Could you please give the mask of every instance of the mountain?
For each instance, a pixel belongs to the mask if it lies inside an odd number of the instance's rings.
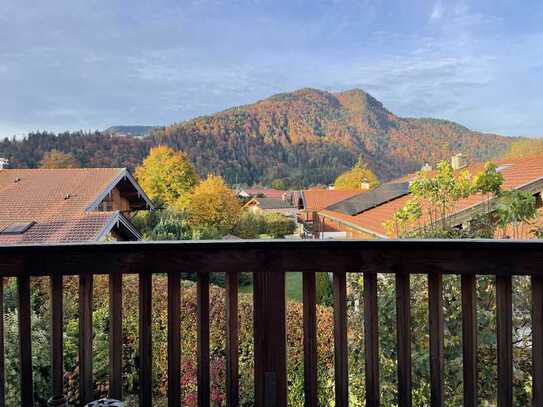
[[[501,156],[507,149],[512,139],[498,135],[475,132],[455,123],[443,120],[429,119],[401,118],[386,109],[382,103],[360,89],[334,93],[312,89],[302,89],[294,92],[278,94],[252,104],[232,108],[218,113],[155,129],[146,137],[122,137],[117,134],[124,132],[64,133],[57,136],[47,133],[35,133],[20,141],[6,140],[0,142],[0,156],[9,158],[12,166],[37,166],[44,152],[53,148],[72,153],[85,166],[135,166],[142,160],[153,145],[166,144],[187,153],[202,176],[211,173],[223,175],[229,183],[268,183],[277,178],[286,179],[293,187],[332,182],[338,174],[350,168],[361,156],[383,181],[420,168],[426,162],[432,164],[460,152],[475,161],[485,160]]]
[[[302,89],[294,92],[279,94],[253,104],[232,108],[213,115],[201,117],[154,132],[154,142],[162,142],[188,153],[202,173],[213,172],[225,175],[230,182],[268,182],[276,178],[285,178],[292,184],[330,183],[340,172],[350,168],[361,156],[382,180],[386,180],[420,168],[425,162],[434,163],[460,152],[474,160],[485,160],[502,155],[512,140],[506,137],[475,132],[455,123],[444,120],[401,118],[387,110],[382,103],[360,89],[334,93],[311,89]]]
[[[112,126],[103,131],[105,133],[118,135],[125,136],[146,136],[150,135],[152,131],[157,127],[155,126],[149,126],[127,125],[120,125],[118,126]]]

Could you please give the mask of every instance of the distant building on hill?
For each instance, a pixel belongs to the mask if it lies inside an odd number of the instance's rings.
[[[129,171],[123,168],[80,168],[76,169],[0,169],[0,244],[29,244],[70,243],[105,240],[138,240],[142,237],[129,219],[134,211],[154,209],[153,205]]]

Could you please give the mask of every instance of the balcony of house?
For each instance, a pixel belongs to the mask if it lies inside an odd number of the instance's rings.
[[[167,280],[165,292],[160,293],[167,302],[167,397],[169,406],[181,406],[181,371],[183,335],[181,331],[182,303],[182,274],[188,271],[196,273],[197,389],[197,406],[210,406],[210,273],[223,273],[225,278],[225,406],[239,406],[239,305],[238,278],[241,272],[253,273],[254,406],[287,406],[289,387],[287,377],[287,340],[285,272],[301,272],[303,276],[303,364],[304,368],[303,399],[306,406],[318,406],[318,383],[319,353],[317,347],[316,272],[331,273],[333,290],[334,398],[328,403],[348,407],[350,367],[348,363],[347,273],[362,274],[364,283],[360,302],[363,306],[363,339],[365,406],[376,406],[382,403],[378,309],[378,276],[385,274],[395,278],[395,319],[397,370],[396,400],[399,406],[411,406],[413,396],[411,303],[410,284],[414,275],[427,275],[429,392],[432,406],[444,406],[444,373],[447,368],[444,356],[444,307],[443,277],[457,275],[461,282],[461,320],[462,362],[459,366],[464,406],[478,406],[477,312],[476,283],[481,276],[495,276],[497,375],[481,379],[496,382],[498,406],[513,406],[513,277],[522,276],[531,280],[531,292],[524,293],[531,300],[531,374],[533,406],[543,406],[543,241],[407,241],[313,241],[133,242],[38,246],[0,246],[0,277],[16,282],[19,381],[21,406],[34,406],[31,278],[48,280],[49,290],[51,377],[51,396],[61,396],[65,391],[64,350],[64,281],[74,275],[78,282],[78,318],[79,322],[78,375],[79,401],[84,404],[94,399],[93,363],[93,283],[97,275],[108,276],[109,296],[108,336],[109,346],[108,397],[123,400],[123,299],[123,276],[134,275],[138,282],[139,331],[137,364],[138,370],[139,406],[150,406],[153,402],[153,289],[153,276],[159,275]],[[0,405],[5,405],[5,382],[4,319],[0,325]]]

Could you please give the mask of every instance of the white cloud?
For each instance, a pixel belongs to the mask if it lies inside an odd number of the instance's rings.
[[[432,10],[430,16],[430,21],[432,22],[440,20],[443,16],[445,11],[443,5],[441,1],[438,1],[433,5]]]

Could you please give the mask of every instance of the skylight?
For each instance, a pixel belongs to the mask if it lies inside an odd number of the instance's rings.
[[[511,167],[513,165],[511,164],[505,164],[498,166],[496,169],[497,172],[500,172],[506,169]]]
[[[15,235],[22,234],[29,230],[35,223],[33,220],[32,222],[28,222],[14,223],[8,226],[1,231],[0,230],[0,234],[5,235]]]

